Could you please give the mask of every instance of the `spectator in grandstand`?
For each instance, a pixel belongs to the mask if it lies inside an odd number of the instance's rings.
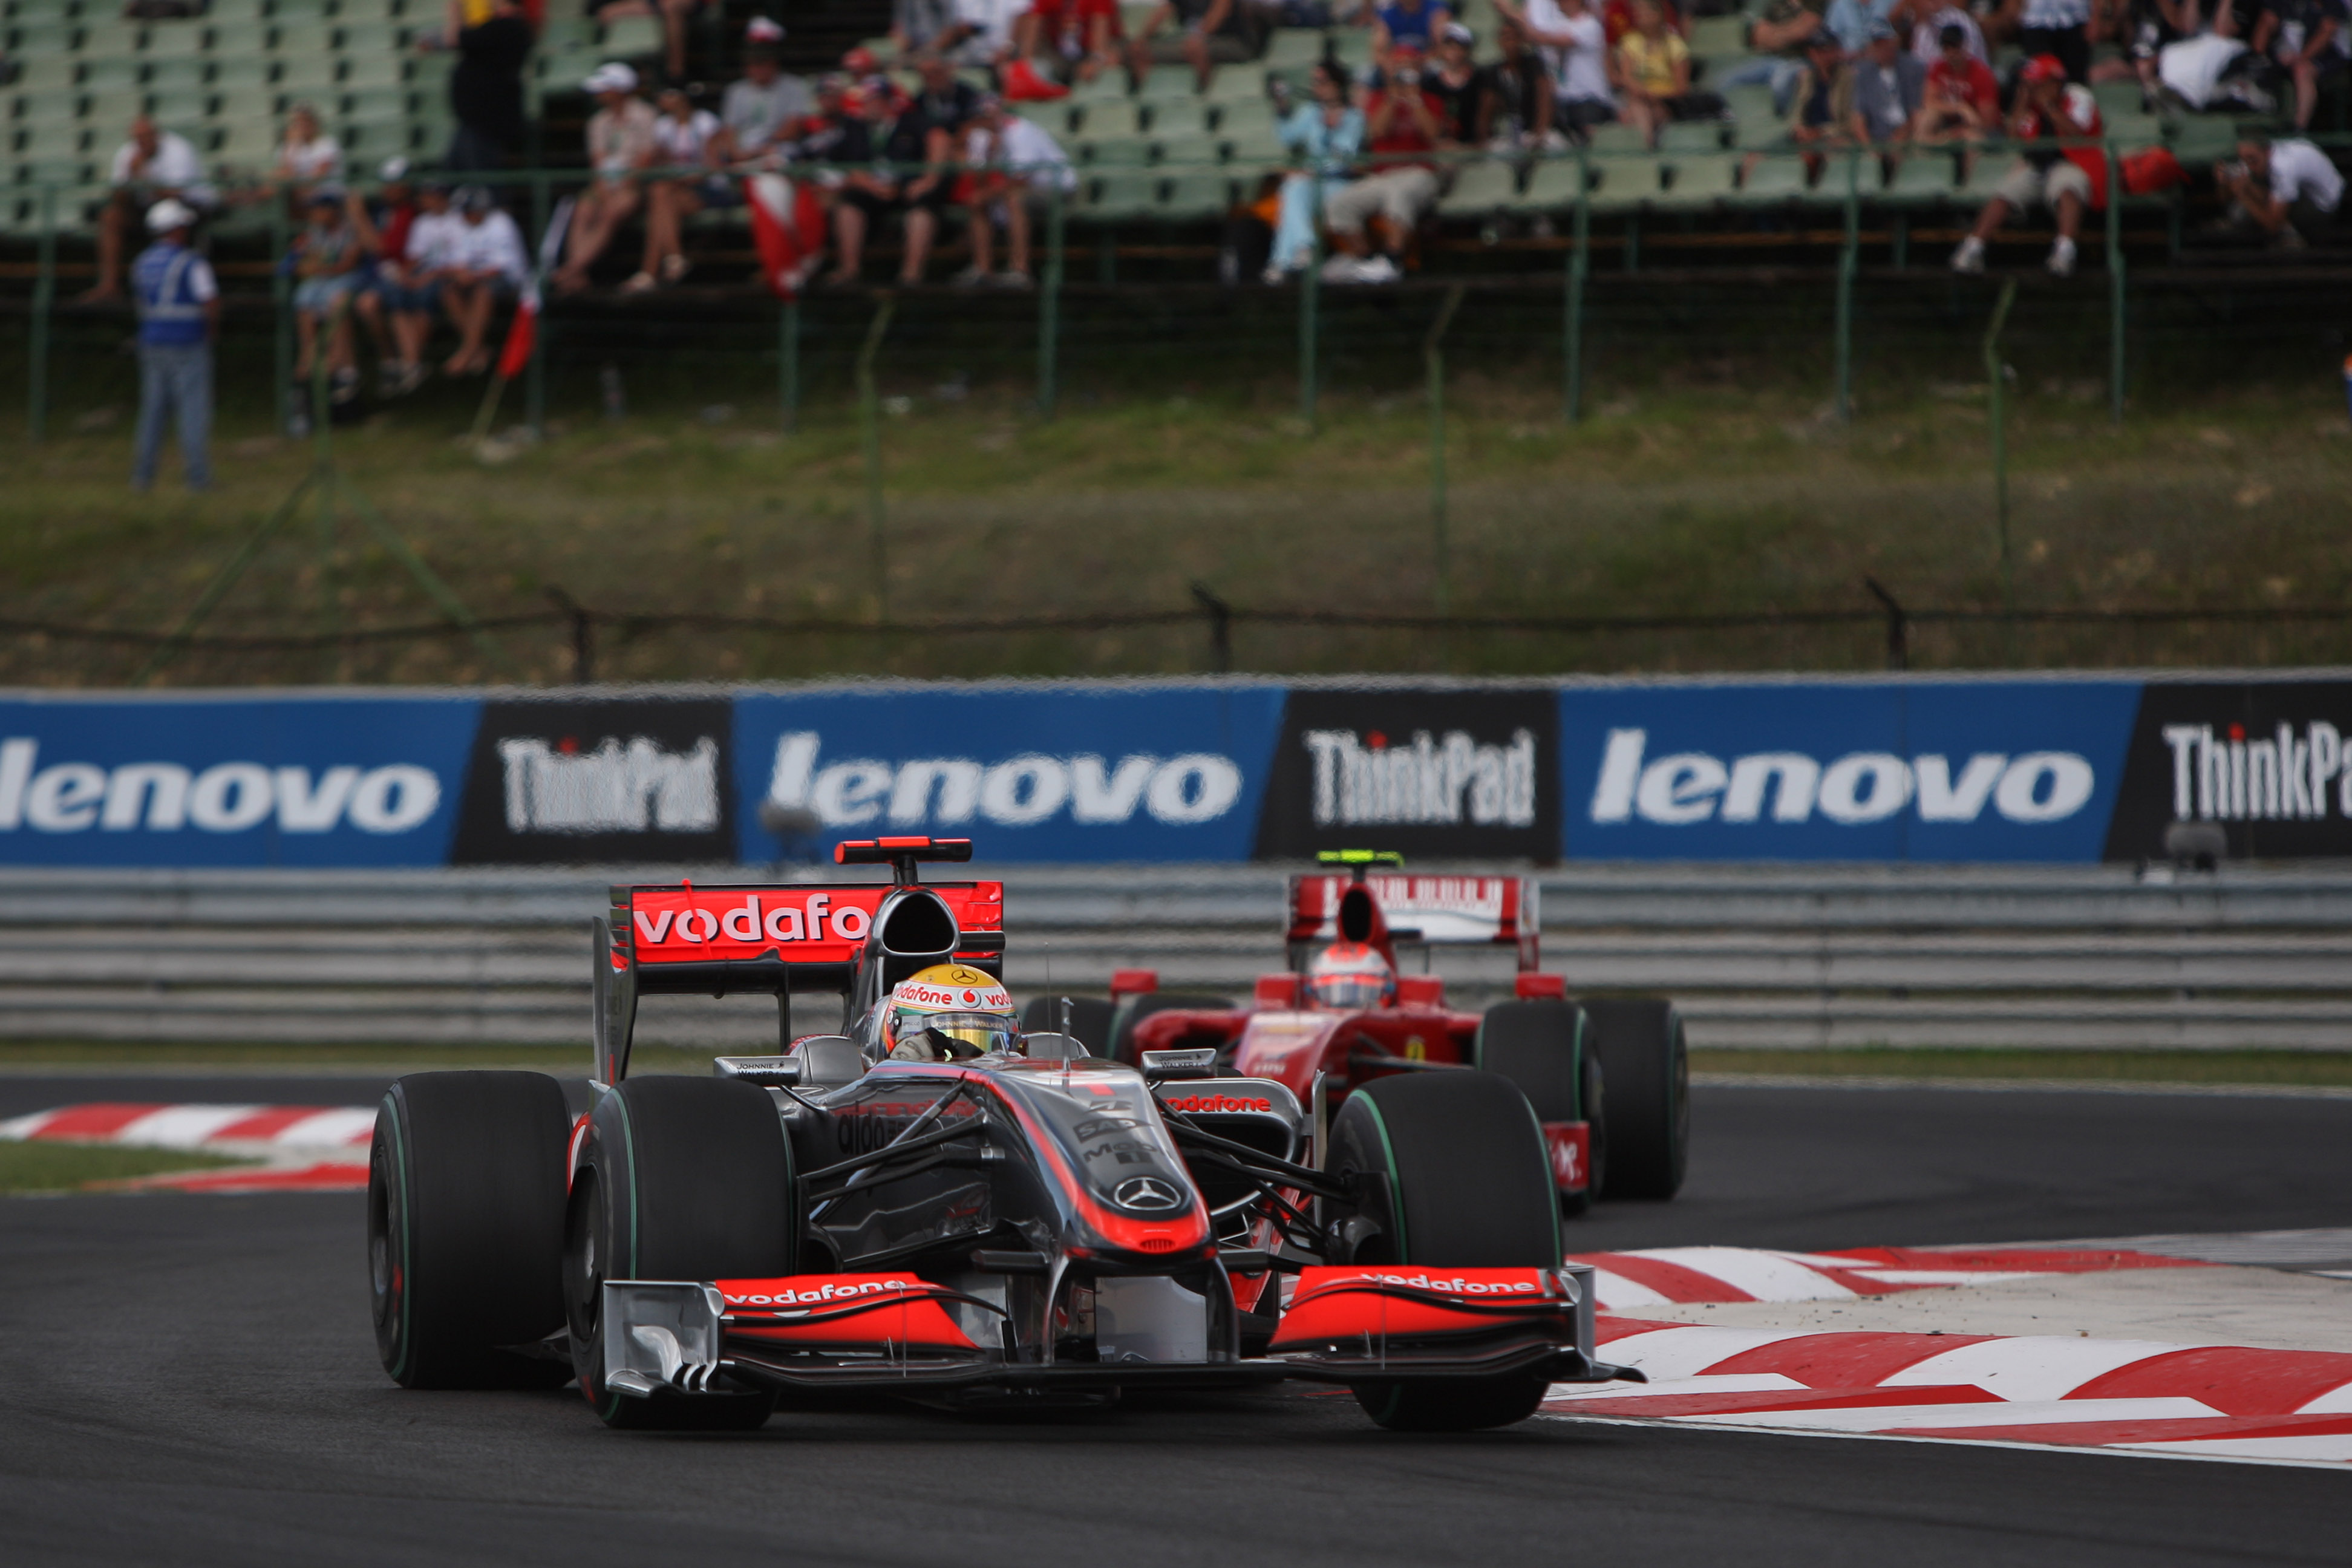
[[[309,102],[298,102],[290,108],[270,174],[273,184],[288,190],[293,202],[307,205],[310,188],[321,182],[340,182],[343,174],[343,152],[336,139],[322,130],[317,111]]]
[[[2096,106],[2087,88],[2068,85],[2063,60],[2048,53],[2029,59],[2021,71],[2016,101],[2007,129],[2011,139],[2029,144],[1949,261],[1954,271],[1981,273],[1987,241],[2011,215],[2040,204],[2054,212],[2058,234],[2044,265],[2054,277],[2071,277],[2077,256],[2076,239],[2084,210],[2093,205],[2105,178],[2105,154],[2095,140],[2103,131]]]
[[[992,285],[1021,289],[1032,289],[1031,237],[1034,219],[1076,190],[1076,179],[1066,153],[1045,129],[1009,111],[1002,99],[991,94],[982,100],[966,134],[964,159],[975,174],[970,202],[972,264],[954,280],[961,286]],[[992,272],[993,230],[1002,226],[1006,236],[1006,270]]]
[[[2223,223],[2254,228],[2280,249],[2297,249],[2327,240],[2336,229],[2346,187],[2343,175],[2327,155],[2307,140],[2250,136],[2240,139],[2237,163],[2215,167],[2216,187],[2229,205]]]
[[[1844,96],[1847,65],[1836,35],[1824,30],[1810,40],[1807,61],[1794,90],[1787,135],[1791,142],[1806,150],[1808,169],[1817,176],[1821,163],[1819,153],[1845,144],[1848,127],[1838,108]]]
[[[377,352],[380,395],[392,397],[403,390],[404,361],[387,310],[387,267],[397,268],[418,211],[405,157],[387,159],[379,170],[379,186],[373,202],[366,199],[354,188],[347,198],[346,218],[358,238],[364,257],[360,280],[352,307],[366,328]]]
[[[1500,152],[1567,146],[1566,140],[1553,126],[1554,100],[1549,73],[1520,23],[1505,15],[1497,22],[1496,39],[1500,58],[1480,68],[1476,142]]]
[[[840,187],[832,220],[838,263],[830,281],[849,286],[857,282],[866,238],[876,226],[893,214],[900,215],[905,231],[899,281],[905,286],[919,286],[942,210],[950,204],[951,187],[945,167],[953,152],[947,132],[922,118],[885,78],[873,78],[845,94],[844,108],[850,116],[828,159],[849,168]]]
[[[1694,90],[1691,84],[1692,61],[1687,44],[1667,26],[1663,10],[1655,0],[1634,0],[1634,27],[1616,45],[1616,84],[1627,122],[1642,132],[1649,145],[1655,147],[1660,131],[1668,122],[1722,118],[1726,106],[1718,94]]]
[[[913,101],[912,110],[928,129],[936,128],[948,135],[951,148],[959,142],[965,126],[979,113],[982,94],[969,83],[960,79],[950,63],[937,55],[920,57],[916,64],[921,88]]]
[[[182,136],[160,130],[151,118],[142,114],[132,121],[128,140],[114,154],[110,173],[110,194],[89,215],[97,228],[97,277],[93,287],[81,297],[85,303],[120,299],[124,238],[143,226],[145,214],[163,199],[174,199],[197,215],[198,220],[217,203],[216,192],[204,181],[202,163],[193,146]]]
[[[2144,103],[2153,100],[2162,85],[2158,66],[2165,48],[2198,35],[2205,26],[2200,12],[2201,0],[2123,0],[2095,15],[2091,32],[2095,42],[2112,37],[2121,45],[2122,58],[2095,60],[2090,75],[2091,82],[2137,79],[2142,87]],[[2223,5],[2218,25],[2233,27],[2229,6]]]
[[[2029,59],[2047,56],[2058,58],[2064,68],[2066,82],[2083,83],[2089,79],[2092,51],[2089,30],[2093,6],[2092,0],[2004,0],[1990,20],[1996,36],[2008,35]]]
[[[1923,103],[1910,130],[1913,140],[1926,143],[1981,141],[1998,130],[2000,121],[1999,82],[1986,63],[1969,51],[1967,35],[1955,25],[1943,29],[1941,55],[1927,73]]]
[[[1050,76],[1064,82],[1090,82],[1107,69],[1117,69],[1127,57],[1122,15],[1116,0],[1037,0],[1033,8],[1034,52]]]
[[[1501,17],[1517,25],[1549,56],[1553,74],[1554,124],[1581,141],[1591,126],[1616,121],[1619,110],[1612,86],[1611,55],[1603,20],[1584,0],[1495,0]]]
[[[1844,79],[1848,89],[1841,110],[1857,145],[1887,144],[1904,140],[1925,101],[1926,68],[1905,48],[1893,25],[1882,22],[1875,26],[1864,55],[1852,64]]]
[[[835,162],[835,151],[852,120],[844,106],[852,85],[847,76],[835,71],[819,77],[813,89],[816,102],[814,110],[802,121],[793,139],[779,145],[784,156],[819,163]]]
[[[774,42],[748,33],[743,78],[729,85],[722,98],[719,117],[724,133],[723,153],[729,161],[753,162],[765,159],[795,134],[802,121],[816,112],[816,101],[807,84],[799,77],[782,70]],[[771,22],[769,26],[780,38],[782,30]]]
[[[444,163],[454,172],[487,172],[503,167],[509,156],[523,145],[526,131],[521,75],[536,38],[531,26],[516,0],[488,0],[488,15],[469,23],[466,0],[449,0],[441,46],[454,50],[460,56],[449,77],[449,99],[457,127]]]
[[[1990,58],[1979,22],[1969,11],[1947,0],[1911,0],[1908,5],[1910,50],[1924,68],[1931,68],[1944,55],[1943,32],[1955,26],[1962,31],[1965,47],[1971,58],[1987,62]],[[1902,26],[1903,17],[1899,11],[1895,20]]]
[[[665,69],[667,81],[683,84],[687,75],[687,23],[699,6],[700,0],[609,0],[596,7],[593,14],[600,22],[629,17],[658,16],[662,20],[665,41]]]
[[[1776,115],[1786,115],[1804,68],[1810,42],[1825,29],[1824,13],[1828,0],[1769,0],[1765,9],[1746,26],[1745,42],[1753,56],[1717,78],[1710,76],[1710,83],[1721,89],[1748,86],[1769,86]]]
[[[1364,141],[1365,117],[1361,109],[1351,103],[1343,68],[1328,55],[1314,65],[1309,75],[1309,101],[1296,108],[1283,120],[1278,134],[1293,165],[1283,176],[1272,250],[1264,280],[1271,286],[1310,264],[1315,248],[1318,219],[1329,198],[1343,189]]]
[[[1242,63],[1256,58],[1265,44],[1264,13],[1245,0],[1162,0],[1145,18],[1129,46],[1129,69],[1139,83],[1147,76],[1152,64],[1189,64],[1194,71],[1197,90],[1206,94],[1217,65]]]
[[[1324,267],[1323,279],[1334,283],[1392,283],[1402,279],[1402,262],[1423,217],[1436,205],[1441,181],[1430,154],[1436,149],[1442,130],[1443,105],[1422,83],[1420,68],[1400,52],[1381,84],[1368,94],[1364,108],[1364,137],[1369,166],[1362,176],[1326,195],[1324,222],[1340,253]]]
[[[1480,133],[1482,101],[1488,82],[1474,62],[1475,30],[1458,22],[1448,22],[1439,35],[1433,62],[1423,72],[1423,87],[1442,104],[1438,140],[1441,147],[1464,148],[1483,144]]]
[[[924,52],[940,55],[954,64],[994,71],[1032,52],[1028,42],[1031,0],[955,0],[954,21],[927,46]]]
[[[1634,0],[1604,0],[1601,14],[1607,43],[1612,52],[1626,35],[1636,29]],[[1660,7],[1668,30],[1687,39],[1688,24],[1673,0],[1660,0]]]
[[[208,262],[190,247],[197,212],[184,202],[166,196],[152,205],[143,221],[154,242],[133,260],[131,275],[139,321],[138,345],[141,382],[141,409],[136,436],[132,487],[142,492],[152,488],[167,415],[176,425],[188,489],[196,492],[209,489],[208,437],[213,408],[212,341],[216,333],[220,305],[215,279]]]
[[[1433,54],[1444,28],[1453,19],[1449,9],[1438,0],[1389,0],[1371,8],[1371,44],[1373,66],[1384,71],[1401,50],[1424,60]]]
[[[1859,57],[1867,47],[1872,28],[1879,23],[1891,21],[1906,0],[1832,0],[1824,14],[1824,25],[1836,37],[1841,47],[1848,57]]]
[[[312,406],[312,374],[322,353],[330,381],[330,397],[337,405],[347,403],[357,394],[357,374],[352,353],[352,304],[362,280],[366,253],[346,213],[346,193],[339,186],[322,184],[314,187],[307,205],[307,222],[293,238],[289,258],[295,283],[292,299],[299,340],[290,405],[294,434],[306,434]],[[328,340],[321,348],[321,329]]]
[[[2349,59],[2342,0],[2264,0],[2249,43],[2252,52],[2269,57],[2286,71],[2294,85],[2295,97],[2294,121],[2297,130],[2308,129],[2322,82],[2341,77]]]
[[[950,29],[957,26],[955,0],[894,0],[892,24],[888,35],[900,57],[935,50]]]
[[[510,216],[499,208],[495,195],[484,186],[467,187],[457,201],[462,219],[450,237],[446,262],[437,271],[444,310],[461,334],[459,347],[442,365],[446,375],[479,375],[488,371],[492,358],[484,342],[497,304],[517,298],[530,277],[530,265],[520,230]]]
[[[582,84],[601,106],[590,119],[586,132],[587,150],[595,177],[575,202],[562,266],[552,279],[560,292],[575,292],[588,286],[590,269],[622,226],[638,208],[643,198],[642,172],[656,161],[656,110],[636,94],[637,74],[626,64],[610,61],[598,67]]]
[[[440,270],[446,266],[462,220],[451,210],[446,188],[432,182],[417,187],[412,215],[404,226],[361,213],[354,223],[376,256],[372,279],[362,287],[361,304],[363,319],[381,322],[390,342],[386,360],[387,395],[413,393],[425,380],[423,354],[440,295]]]
[[[689,169],[699,172],[692,175],[652,179],[646,188],[646,242],[640,268],[623,286],[625,293],[648,292],[663,283],[676,284],[691,269],[681,247],[684,219],[705,209],[739,206],[744,199],[739,184],[719,171],[727,141],[718,115],[694,108],[684,87],[672,85],[660,91],[655,130],[655,164],[665,170]]]

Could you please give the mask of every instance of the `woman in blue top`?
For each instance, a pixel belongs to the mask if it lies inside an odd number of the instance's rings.
[[[1317,221],[1328,189],[1345,182],[1363,143],[1365,122],[1362,111],[1349,102],[1347,83],[1339,65],[1328,57],[1314,67],[1308,82],[1313,100],[1294,110],[1279,127],[1279,135],[1295,165],[1281,186],[1279,213],[1266,281],[1277,284],[1286,273],[1304,269],[1313,258]]]
[[[1385,71],[1394,52],[1408,51],[1423,58],[1431,55],[1446,25],[1453,19],[1449,8],[1434,0],[1391,0],[1375,7],[1373,16],[1372,57],[1375,64]]]

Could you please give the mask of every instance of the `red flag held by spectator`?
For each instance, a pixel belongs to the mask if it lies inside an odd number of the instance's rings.
[[[769,288],[781,299],[793,300],[821,260],[824,234],[824,215],[813,188],[777,174],[762,174],[750,176],[745,183],[754,240]]]
[[[496,369],[496,374],[502,380],[511,380],[520,375],[529,363],[535,346],[537,320],[540,305],[537,287],[527,286],[519,300],[512,322]]]

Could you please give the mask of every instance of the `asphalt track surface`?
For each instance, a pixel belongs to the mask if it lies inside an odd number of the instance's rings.
[[[358,1196],[0,1199],[0,1558],[11,1563],[1649,1563],[2059,1564],[2344,1562],[2352,1551],[2352,1475],[2059,1452],[1531,1421],[1500,1433],[1430,1439],[1379,1433],[1344,1395],[1265,1394],[1021,1420],[951,1416],[894,1405],[780,1414],[757,1436],[706,1437],[606,1433],[571,1394],[406,1394],[382,1378],[366,1323]],[[1696,1092],[1691,1182],[1674,1205],[1604,1205],[1571,1229],[1578,1249],[1709,1242],[1802,1247],[2341,1226],[2352,1181],[2352,1100],[1710,1088]],[[362,1103],[378,1087],[360,1079],[0,1079],[0,1117],[91,1098]]]

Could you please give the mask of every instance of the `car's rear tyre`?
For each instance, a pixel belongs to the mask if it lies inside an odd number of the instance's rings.
[[[1110,1057],[1126,1065],[1137,1065],[1134,1035],[1137,1025],[1155,1014],[1173,1010],[1194,1011],[1230,1011],[1234,1005],[1230,998],[1197,994],[1151,992],[1134,995],[1118,1007]]]
[[[607,1279],[701,1281],[777,1277],[795,1271],[798,1231],[793,1150],[766,1089],[739,1079],[656,1077],[625,1081],[602,1099],[591,1120],[563,1228],[562,1295],[576,1372],[583,1392],[607,1425],[639,1429],[746,1430],[764,1424],[774,1402],[765,1392],[639,1399],[611,1391],[603,1383],[602,1286]]]
[[[1608,1143],[1601,1068],[1591,1044],[1589,1025],[1583,1009],[1563,1000],[1538,999],[1497,1003],[1483,1016],[1473,1047],[1473,1065],[1517,1083],[1542,1122],[1586,1121],[1589,1129],[1588,1179],[1582,1192],[1559,1194],[1563,1215],[1583,1214],[1602,1185]]]
[[[395,1382],[411,1388],[553,1386],[569,1379],[564,1364],[509,1350],[541,1342],[564,1326],[561,1263],[569,1119],[561,1086],[546,1074],[509,1071],[451,1071],[404,1076],[388,1089],[379,1108],[371,1148],[367,1224],[372,1311],[381,1362]]]
[[[1111,1051],[1117,1008],[1111,1001],[1091,997],[1071,997],[1068,1029],[1094,1056],[1108,1057]],[[1041,996],[1034,998],[1022,1009],[1022,1028],[1024,1033],[1054,1033],[1062,1031],[1061,997]]]
[[[1606,1074],[1611,1143],[1605,1182],[1599,1184],[1604,1197],[1662,1200],[1676,1195],[1686,1170],[1689,1121],[1687,1052],[1682,1019],[1671,1002],[1657,998],[1585,1002],[1591,1023],[1589,1037]]]
[[[1527,1098],[1508,1079],[1490,1073],[1433,1073],[1378,1079],[1354,1091],[1333,1120],[1327,1168],[1344,1181],[1356,1173],[1369,1178],[1361,1206],[1328,1205],[1326,1220],[1351,1240],[1346,1261],[1446,1267],[1555,1267],[1561,1258],[1557,1201],[1541,1131]],[[1377,1382],[1353,1385],[1359,1403],[1378,1425],[1397,1431],[1465,1431],[1511,1424],[1533,1413],[1547,1387],[1539,1374],[1516,1373],[1499,1377]]]

